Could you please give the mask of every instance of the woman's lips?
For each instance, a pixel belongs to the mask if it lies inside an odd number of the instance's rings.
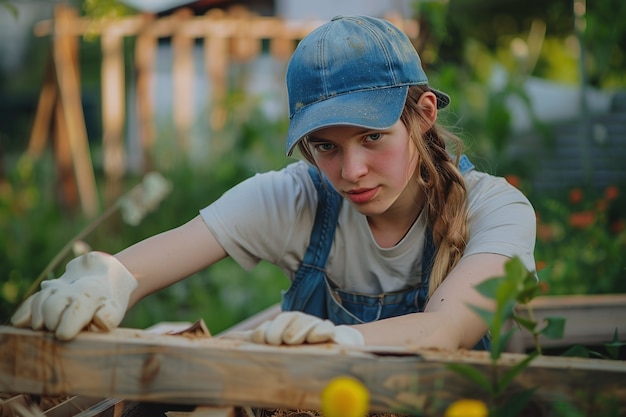
[[[348,191],[346,193],[347,198],[351,201],[356,204],[362,204],[367,202],[373,199],[376,194],[378,190],[378,187],[374,187],[376,188],[359,189]]]

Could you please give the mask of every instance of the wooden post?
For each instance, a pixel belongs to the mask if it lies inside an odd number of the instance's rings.
[[[212,92],[209,107],[210,114],[209,116],[211,128],[215,131],[221,130],[224,126],[226,122],[227,114],[224,101],[225,102],[228,85],[228,55],[227,34],[223,25],[220,21],[225,17],[224,12],[220,10],[216,9],[207,13],[208,22],[214,29],[204,40],[204,48],[205,70],[208,78],[211,82],[210,88]]]
[[[70,211],[74,210],[78,207],[79,199],[76,179],[75,177],[74,164],[72,160],[72,151],[68,139],[68,133],[67,120],[64,109],[60,101],[57,101],[54,112],[53,142],[54,154],[59,192],[59,199],[63,207]]]
[[[232,46],[232,55],[234,59],[241,61],[248,61],[258,56],[261,50],[261,39],[258,34],[254,33],[250,22],[255,18],[245,6],[232,6],[229,11],[230,18],[233,19],[235,27],[233,33],[231,42]]]
[[[126,113],[125,96],[125,80],[123,54],[123,36],[118,33],[114,27],[106,27],[101,34],[102,61],[101,68],[101,85],[103,129],[103,161],[105,177],[105,198],[107,206],[112,205],[121,193],[121,183],[125,170],[125,153],[124,130]]]
[[[56,83],[56,76],[52,56],[50,56],[47,60],[43,84],[39,95],[36,112],[31,131],[27,153],[35,159],[39,158],[45,149],[47,141],[50,135],[56,103],[58,98],[58,91]]]
[[[157,38],[153,35],[149,29],[150,25],[154,24],[154,17],[151,15],[146,17],[146,24],[144,29],[139,32],[136,39],[135,50],[136,90],[136,104],[138,119],[138,136],[141,151],[142,161],[142,170],[144,173],[153,170],[152,152],[151,151],[156,139],[156,133],[154,121],[154,96],[153,92],[154,86],[154,71],[157,49]]]
[[[194,106],[195,102],[194,87],[195,70],[193,53],[194,43],[194,39],[183,30],[186,21],[192,17],[192,13],[190,9],[179,9],[171,19],[175,19],[176,28],[172,39],[173,57],[173,66],[172,70],[173,86],[173,116],[179,144],[185,156],[189,148],[189,144],[191,128],[194,120],[195,111]]]
[[[83,212],[88,217],[95,217],[100,209],[97,194],[95,177],[88,142],[82,106],[77,58],[78,52],[78,40],[74,35],[68,34],[65,29],[72,26],[77,15],[75,10],[63,5],[58,5],[55,10],[55,34],[53,50],[54,62],[56,68],[57,82],[60,100],[63,110],[62,114],[67,130],[67,136],[58,139],[68,141],[71,152],[78,192]]]

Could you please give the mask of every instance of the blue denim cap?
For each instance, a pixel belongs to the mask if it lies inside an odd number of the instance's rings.
[[[409,86],[414,85],[428,85],[428,80],[414,46],[405,34],[386,20],[363,16],[346,17],[338,16],[308,34],[298,45],[288,64],[286,78],[289,100],[290,120],[286,148],[288,157],[298,142],[307,135],[321,128],[340,125],[364,127],[374,129],[388,129],[399,119],[403,110]],[[444,108],[451,100],[447,94],[431,88],[437,99],[437,108]]]

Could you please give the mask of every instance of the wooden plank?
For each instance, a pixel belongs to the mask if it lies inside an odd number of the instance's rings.
[[[361,380],[371,392],[371,410],[375,412],[391,412],[411,407],[421,409],[436,404],[441,407],[461,397],[486,398],[472,384],[447,368],[449,363],[467,363],[486,374],[490,372],[488,353],[473,351],[448,352],[385,347],[346,347],[335,345],[267,346],[220,338],[200,338],[151,334],[141,330],[117,329],[110,333],[83,333],[71,342],[58,341],[49,333],[0,326],[0,391],[53,395],[87,395],[107,398],[111,397],[142,401],[202,405],[233,405],[266,408],[319,409],[321,391],[335,376],[348,375]],[[589,399],[613,397],[622,411],[626,411],[626,362],[576,358],[538,357],[517,379],[511,389],[538,387],[535,400],[545,405],[563,399],[586,406]],[[526,356],[506,353],[500,364],[505,370]]]
[[[166,417],[235,417],[235,411],[233,407],[214,407],[202,406],[196,408],[192,411],[188,412],[165,412]]]
[[[581,295],[541,296],[532,300],[530,304],[535,320],[541,324],[546,317],[564,317],[566,321],[564,337],[559,339],[551,339],[541,336],[539,341],[542,347],[546,348],[555,347],[567,347],[577,344],[590,346],[601,345],[612,340],[615,329],[621,337],[626,336],[626,294],[602,294],[600,295]],[[515,333],[511,339],[508,348],[512,352],[522,353],[528,349],[534,348],[534,340],[529,332],[521,331]],[[518,306],[519,314],[528,317],[528,306]]]
[[[82,417],[94,417],[100,413],[88,413],[95,405],[102,404],[103,400],[95,398],[74,396],[45,411],[44,414],[47,417],[75,417],[79,415]],[[115,405],[112,400],[105,400],[108,405],[107,409]]]
[[[33,30],[35,35],[39,37],[60,34],[74,36],[81,36],[87,34],[96,35],[108,30],[113,30],[121,36],[135,36],[146,28],[146,22],[152,20],[152,16],[145,14],[109,19],[92,19],[85,17],[74,19],[68,26],[56,26],[52,20],[42,20],[36,23]],[[206,16],[195,16],[187,21],[183,27],[179,27],[176,22],[171,16],[157,19],[150,26],[150,35],[160,38],[172,36],[176,32],[183,31],[188,37],[201,38],[212,36],[217,33],[221,36],[237,37],[241,19],[237,17],[231,17],[227,14],[224,18],[217,21]],[[296,40],[301,39],[311,31],[323,24],[327,20],[288,20],[277,17],[265,16],[250,16],[246,22],[248,35],[256,39],[288,38]],[[398,15],[387,15],[386,18],[412,38],[416,37],[419,32],[419,26],[414,19],[406,19]]]
[[[28,396],[21,394],[19,395],[13,396],[7,399],[0,399],[0,416],[5,417],[19,417],[19,413],[15,410],[21,407],[26,408],[28,405]]]

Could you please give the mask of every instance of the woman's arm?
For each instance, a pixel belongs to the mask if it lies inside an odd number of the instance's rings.
[[[494,303],[477,292],[474,287],[486,279],[504,274],[504,265],[509,258],[495,254],[484,253],[467,256],[460,261],[431,297],[423,313],[416,313],[353,326],[363,334],[366,345],[408,345],[418,347],[435,347],[455,350],[459,348],[472,349],[487,330],[487,324],[467,305],[475,305],[485,309],[494,309]]]
[[[114,256],[129,270],[138,282],[138,286],[131,296],[129,307],[142,298],[156,291],[183,279],[211,265],[228,256],[199,215],[186,224],[151,237],[131,246]]]

